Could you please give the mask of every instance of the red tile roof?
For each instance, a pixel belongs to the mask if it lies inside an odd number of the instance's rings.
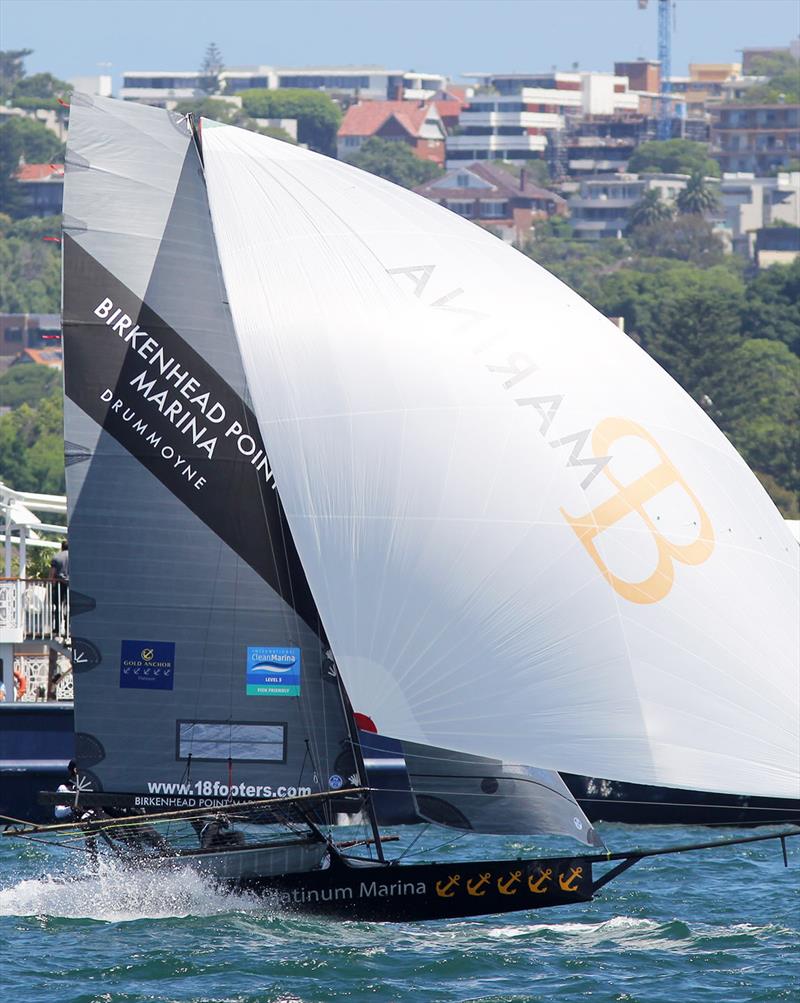
[[[429,112],[429,104],[412,101],[367,101],[351,106],[347,111],[338,132],[339,137],[352,136],[362,137],[374,135],[392,115],[410,135],[417,136]]]
[[[34,164],[24,164],[20,166],[15,175],[18,181],[37,181],[46,180],[52,177],[63,178],[64,174],[64,165],[44,163],[36,163]]]

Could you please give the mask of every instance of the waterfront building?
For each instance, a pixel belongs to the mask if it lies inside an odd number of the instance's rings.
[[[0,313],[0,358],[16,356],[26,349],[44,349],[61,345],[61,319],[59,315],[28,313],[17,314],[11,313]]]
[[[203,99],[217,91],[227,95],[234,95],[248,89],[259,88],[273,89],[298,88],[321,90],[339,99],[402,100],[427,99],[446,87],[447,78],[440,74],[388,69],[376,66],[345,66],[286,68],[258,65],[223,69],[217,77],[209,78],[197,71],[124,71],[121,99],[172,109],[180,101]]]
[[[337,134],[337,155],[339,159],[347,159],[357,152],[368,139],[375,137],[408,145],[417,157],[443,166],[445,151],[445,128],[435,102],[421,101],[368,101],[349,106]]]
[[[480,89],[461,112],[457,132],[447,138],[447,167],[456,167],[463,163],[484,160],[524,161],[547,157],[556,164],[556,173],[561,173],[563,134],[569,123],[585,115],[598,115],[639,110],[639,95],[628,90],[628,79],[605,73],[572,73],[552,72],[543,74],[467,74],[479,81]]]
[[[59,164],[21,164],[14,176],[21,191],[26,215],[45,216],[61,214],[63,200],[64,166]]]
[[[443,176],[417,187],[414,191],[460,215],[492,230],[508,242],[521,243],[529,237],[536,220],[546,219],[554,215],[566,215],[567,203],[562,197],[532,182],[523,167],[518,176],[494,163],[477,162],[449,170]]]
[[[775,104],[721,104],[715,109],[711,129],[711,156],[718,160],[723,173],[745,171],[761,177],[787,168],[790,162],[800,157],[800,104],[779,103]]]
[[[673,202],[689,179],[688,175],[678,174],[648,174],[640,176],[636,174],[619,173],[601,178],[582,179],[578,194],[570,199],[569,206],[574,236],[580,239],[594,240],[604,237],[618,237],[623,235],[628,225],[631,211],[649,189],[657,188],[666,202]]]
[[[756,234],[764,227],[772,229],[782,222],[789,227],[800,227],[800,172],[782,172],[773,177],[755,177],[752,173],[739,172],[723,174],[720,184],[720,195],[721,217],[718,227],[727,233],[733,251],[752,259],[755,255]],[[769,258],[770,249],[763,245],[765,253]]]

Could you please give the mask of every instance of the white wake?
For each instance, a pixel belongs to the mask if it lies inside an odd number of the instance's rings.
[[[42,916],[115,922],[195,916],[209,916],[234,912],[264,911],[264,902],[249,894],[223,889],[189,868],[153,871],[135,871],[102,861],[98,870],[67,876],[53,876],[24,880],[0,890],[0,916]]]

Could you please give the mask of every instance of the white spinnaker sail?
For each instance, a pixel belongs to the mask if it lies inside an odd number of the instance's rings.
[[[216,240],[253,402],[291,529],[355,710],[369,715],[383,734],[503,760],[636,782],[758,795],[798,797],[798,549],[766,494],[726,438],[655,362],[577,295],[523,255],[448,210],[342,163],[238,129],[204,123],[205,166]]]

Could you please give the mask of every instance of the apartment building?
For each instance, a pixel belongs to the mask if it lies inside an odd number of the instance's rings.
[[[747,172],[759,176],[766,176],[786,167],[800,156],[800,104],[722,104],[715,109],[711,130],[711,156],[718,160],[723,173]]]
[[[781,172],[775,177],[756,177],[752,174],[742,172],[724,174],[720,183],[720,200],[721,210],[720,227],[727,233],[733,251],[752,259],[755,254],[756,235],[763,227],[775,227],[783,222],[788,228],[800,227],[800,172]]]
[[[488,160],[522,161],[545,157],[549,142],[556,142],[568,123],[582,116],[639,110],[639,95],[629,91],[627,78],[601,73],[552,73],[546,74],[469,74],[480,82],[482,92],[475,95],[461,112],[457,132],[447,138],[447,167],[475,161]]]
[[[59,315],[39,314],[0,314],[0,356],[16,356],[28,349],[46,349],[61,345],[61,319]]]
[[[632,208],[639,202],[647,190],[657,188],[666,202],[674,201],[680,191],[686,186],[688,175],[672,174],[641,175],[622,173],[603,178],[581,180],[579,194],[569,200],[569,205],[574,236],[578,238],[590,240],[621,236],[627,228]]]
[[[359,66],[284,68],[259,65],[227,68],[211,80],[196,71],[125,71],[120,98],[171,109],[180,101],[201,99],[218,89],[223,95],[235,95],[244,90],[255,88],[303,88],[323,91],[337,97],[381,100],[396,99],[425,99],[446,88],[447,80],[443,75],[413,71],[391,70],[375,66]]]

